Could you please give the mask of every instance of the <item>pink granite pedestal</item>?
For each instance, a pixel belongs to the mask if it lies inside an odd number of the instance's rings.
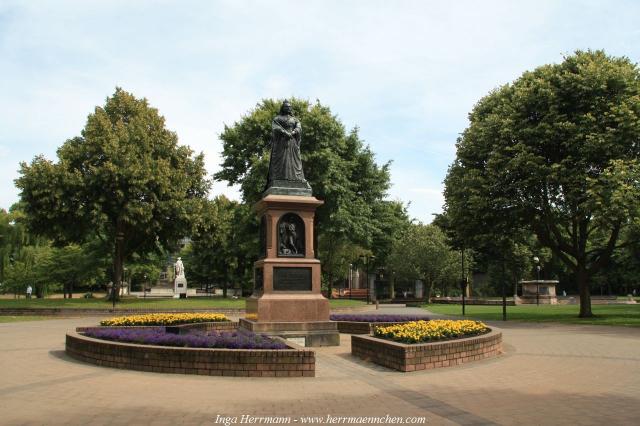
[[[247,319],[240,321],[240,327],[259,333],[293,339],[297,343],[306,346],[322,346],[339,345],[339,335],[336,324],[329,320],[329,302],[321,293],[321,265],[314,252],[314,220],[315,210],[324,203],[312,196],[284,195],[269,194],[253,206],[261,221],[261,244],[262,258],[254,263],[254,292],[246,301]],[[283,223],[292,218],[296,221],[296,234],[300,244],[296,253],[282,254]]]

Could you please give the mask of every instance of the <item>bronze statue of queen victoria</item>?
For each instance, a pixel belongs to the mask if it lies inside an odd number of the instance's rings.
[[[293,116],[289,101],[285,100],[282,104],[279,114],[272,120],[271,152],[267,188],[267,192],[286,194],[310,195],[310,188],[304,176],[300,151],[302,129],[299,120]]]

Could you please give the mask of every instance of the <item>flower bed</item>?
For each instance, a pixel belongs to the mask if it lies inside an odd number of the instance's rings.
[[[196,331],[201,332],[207,332],[214,331],[221,332],[223,331],[230,332],[238,330],[238,322],[228,321],[219,321],[217,322],[207,322],[161,326],[117,326],[118,329],[131,329],[162,328],[166,331],[175,334],[184,334]],[[76,327],[75,332],[84,333],[90,330],[97,329],[103,329],[110,326],[103,326],[100,325],[96,326],[90,326]]]
[[[375,326],[385,326],[412,321],[421,320],[428,320],[429,318],[425,316],[405,315],[373,314],[332,314],[330,319],[337,322],[339,333],[356,334],[369,334],[373,332]]]
[[[416,321],[384,327],[375,327],[374,332],[374,336],[403,343],[423,343],[453,339],[478,335],[489,332],[488,327],[481,322],[468,320],[433,320],[429,321]]]
[[[211,375],[218,376],[281,377],[313,377],[315,373],[315,355],[312,350],[300,348],[292,344],[285,344],[285,349],[238,349],[202,348],[144,345],[92,338],[76,332],[68,332],[66,338],[66,353],[73,358],[96,365],[116,368],[165,373]]]
[[[398,323],[421,320],[426,321],[430,319],[426,316],[414,315],[403,315],[381,314],[332,314],[329,318],[333,321],[365,322],[371,323],[375,322],[394,323]]]
[[[186,324],[194,323],[213,322],[218,322],[229,321],[226,315],[217,313],[151,313],[153,314],[134,315],[128,316],[116,317],[106,320],[101,321],[99,325],[116,327],[121,326],[154,326]]]
[[[193,332],[186,334],[167,333],[163,327],[155,327],[141,329],[95,328],[87,329],[84,335],[99,339],[147,345],[198,348],[254,349],[272,349],[277,350],[289,348],[281,341],[277,341],[268,337],[246,331],[226,332]]]
[[[405,372],[453,366],[497,356],[502,352],[502,333],[495,328],[484,333],[484,334],[443,341],[432,341],[428,343],[402,343],[373,336],[365,336],[355,335],[351,336],[351,347],[352,355],[375,363],[390,368]]]

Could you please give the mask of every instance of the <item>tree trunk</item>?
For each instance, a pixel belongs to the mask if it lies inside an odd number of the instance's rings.
[[[389,289],[390,299],[393,300],[395,299],[395,278],[392,273],[392,275],[389,278]]]
[[[433,280],[429,279],[425,281],[429,282],[428,283],[427,299],[427,303],[431,303],[431,299],[433,290]]]
[[[330,299],[332,298],[333,280],[333,278],[332,274],[329,274],[328,277],[328,291],[327,298]]]
[[[63,288],[63,296],[65,299],[68,298],[72,298],[73,287],[73,283],[71,282],[65,282]]]
[[[594,316],[591,309],[591,299],[589,283],[589,278],[588,274],[584,265],[579,263],[577,269],[576,274],[576,278],[579,291],[580,299],[580,309],[579,318],[589,318]]]

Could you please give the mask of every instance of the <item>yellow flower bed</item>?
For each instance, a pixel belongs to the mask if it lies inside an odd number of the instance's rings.
[[[99,322],[103,326],[161,326],[194,323],[230,321],[224,314],[210,313],[153,313],[138,315],[116,317]]]
[[[481,322],[468,320],[431,320],[427,321],[417,321],[401,324],[383,327],[375,327],[374,336],[388,339],[404,343],[420,343],[466,337],[485,333],[489,330],[486,325]]]

